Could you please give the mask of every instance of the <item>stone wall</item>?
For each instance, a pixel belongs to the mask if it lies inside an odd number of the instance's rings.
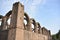
[[[0,40],[7,40],[8,34],[8,30],[1,31],[0,29]]]
[[[51,33],[50,33],[50,30],[47,30],[45,27],[41,28],[40,24],[39,24],[40,23],[35,21],[33,18],[30,18],[26,12],[24,12],[24,5],[21,4],[20,2],[17,2],[13,4],[12,10],[9,11],[5,16],[0,16],[0,18],[1,20],[0,21],[1,21],[1,25],[0,25],[0,35],[2,34],[2,36],[0,36],[0,40],[51,40]],[[8,22],[7,22],[10,19],[10,24],[8,24]],[[5,30],[8,30],[8,32],[6,32]],[[27,22],[24,22],[24,20]],[[3,31],[2,33],[1,31]],[[33,26],[32,26],[33,25]],[[33,28],[32,27],[33,27]],[[1,38],[2,38],[2,39]],[[6,38],[6,39],[5,39]]]

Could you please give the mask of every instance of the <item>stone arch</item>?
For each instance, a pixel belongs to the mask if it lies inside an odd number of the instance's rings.
[[[11,18],[12,10],[11,10],[4,16],[6,16],[6,20],[8,28],[10,27]]]
[[[12,10],[11,10],[4,16],[6,16],[6,20],[8,28],[9,28],[11,19]]]
[[[25,18],[23,18],[27,21],[27,25],[29,22],[29,16],[26,14],[28,13],[24,13]]]
[[[10,10],[5,16],[9,17],[12,13],[12,10]]]
[[[9,26],[7,21],[9,20],[10,16],[12,13],[12,11],[9,11],[6,15],[2,17],[2,30],[5,30],[9,28],[10,26],[10,24]]]
[[[37,22],[38,28],[41,28],[40,24],[41,23]]]
[[[33,18],[29,19],[31,20],[31,24],[35,25],[34,26],[34,27],[33,31],[36,32],[38,31],[36,31],[37,25],[36,27],[36,22]]]
[[[28,30],[30,30],[30,21],[29,17],[27,13],[24,13],[25,18],[23,19],[27,21],[27,24],[23,24],[26,26],[24,28]]]
[[[35,23],[37,24],[38,32],[39,34],[41,31],[41,27],[39,22]]]
[[[0,17],[0,30],[2,25],[2,20],[3,16],[1,14]]]
[[[48,35],[48,30],[44,27],[42,27],[42,34],[47,35]]]

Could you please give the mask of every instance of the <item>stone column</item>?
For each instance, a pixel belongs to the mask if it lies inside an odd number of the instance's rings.
[[[24,6],[20,3],[18,2],[14,4],[13,7],[11,20],[11,27],[14,27],[12,28],[17,27],[23,29],[24,29],[23,25],[24,15]]]
[[[30,31],[32,31],[30,19],[29,20],[27,26],[27,30]]]
[[[8,35],[8,40],[24,40],[24,29],[23,31],[24,27],[23,23],[24,17],[24,7],[21,3],[17,2],[13,4],[13,7],[11,17],[12,15],[11,19],[11,23]]]
[[[38,23],[36,23],[36,27],[35,30],[37,34],[38,32]]]
[[[7,29],[7,17],[5,15],[2,19],[2,28],[0,29],[5,30]]]
[[[36,23],[35,22],[34,31],[36,33],[38,33],[38,29],[36,28],[38,28]]]
[[[32,32],[31,21],[29,18],[29,31],[31,31]]]

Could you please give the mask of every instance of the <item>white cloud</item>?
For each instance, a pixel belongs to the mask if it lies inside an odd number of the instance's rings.
[[[46,2],[46,0],[32,0],[32,4],[31,2],[30,7],[29,9],[31,13],[37,13],[35,12],[39,9],[38,8],[36,8],[42,4],[43,6]]]
[[[25,0],[25,4],[28,4],[26,3],[30,0]]]
[[[35,12],[36,8],[36,6],[30,6],[30,10],[33,14]]]
[[[42,1],[43,0],[33,0],[32,5],[39,5]]]
[[[33,0],[30,6],[30,10],[32,13],[36,12],[37,6],[38,4],[39,6],[42,2],[42,0]]]
[[[19,0],[14,0],[14,2],[17,2],[21,0]]]
[[[23,4],[28,4],[26,3],[30,0],[21,0],[19,1]]]

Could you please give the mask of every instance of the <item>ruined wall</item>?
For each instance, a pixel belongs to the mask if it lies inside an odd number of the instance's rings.
[[[7,40],[8,34],[8,30],[1,31],[0,29],[0,40]]]
[[[51,40],[51,33],[50,33],[50,30],[47,30],[46,28],[43,27],[42,29],[41,27],[40,24],[33,19],[33,18],[29,18],[29,16],[27,15],[27,13],[24,12],[24,6],[21,3],[17,2],[13,4],[13,7],[12,10],[7,13],[5,16],[0,16],[0,19],[2,19],[2,20],[0,20],[2,22],[0,26],[0,30],[2,30],[0,31],[0,35],[2,34],[3,36],[0,36],[0,40]],[[7,21],[9,20],[10,17],[10,24],[9,25]],[[5,30],[8,30],[8,32],[5,31]],[[5,39],[5,35],[7,38]],[[24,20],[27,22],[25,23]],[[2,33],[1,31],[3,31]],[[1,39],[1,37],[3,38]],[[32,25],[34,25],[32,26]],[[33,27],[33,28],[32,27]]]

